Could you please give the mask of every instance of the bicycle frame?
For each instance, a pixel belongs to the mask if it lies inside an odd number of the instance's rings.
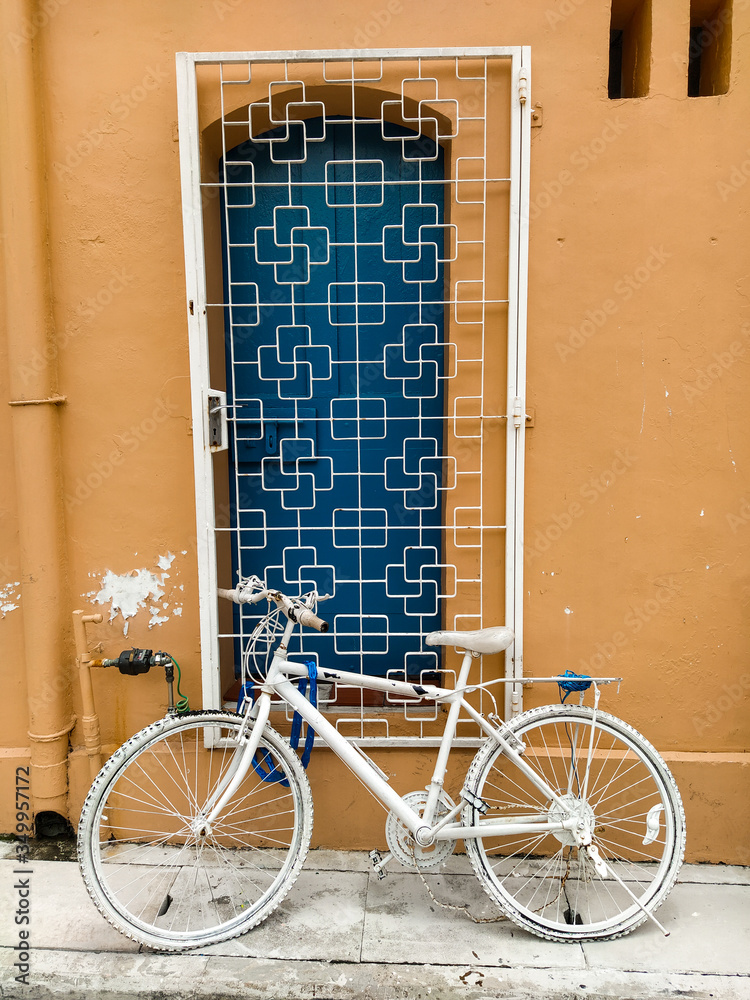
[[[299,691],[290,678],[308,677],[308,667],[287,660],[288,644],[295,622],[289,621],[274,655],[259,697],[248,713],[239,736],[247,744],[238,754],[237,766],[230,771],[207,805],[207,824],[213,822],[248,772],[269,718],[272,696],[277,695],[300,715],[322,740],[388,810],[392,811],[414,836],[419,845],[426,846],[437,840],[456,840],[468,837],[501,836],[575,830],[580,822],[568,805],[523,758],[505,737],[465,700],[464,694],[474,653],[465,652],[454,689],[367,676],[351,672],[321,668],[318,675],[321,680],[386,692],[405,698],[428,698],[450,705],[428,793],[427,805],[421,817],[388,784],[387,776],[357,747],[349,742]],[[460,713],[462,709],[493,739],[520,770],[548,799],[556,804],[568,818],[550,821],[544,813],[498,820],[481,821],[472,827],[452,822],[464,806],[463,800],[436,824],[434,818]]]
[[[83,806],[78,852],[85,883],[101,913],[135,939],[151,946],[181,948],[209,944],[243,933],[277,907],[301,869],[311,840],[313,805],[308,781],[293,749],[268,725],[274,702],[292,708],[385,807],[388,855],[370,852],[375,872],[382,878],[384,865],[392,858],[421,870],[446,858],[458,838],[464,841],[477,877],[494,901],[519,925],[552,940],[584,940],[621,935],[648,917],[667,934],[652,912],[674,884],[685,849],[684,814],[675,781],[653,747],[631,727],[604,712],[597,724],[599,685],[619,678],[567,676],[532,678],[582,692],[593,684],[594,708],[548,706],[532,709],[509,725],[490,713],[486,719],[466,699],[505,678],[469,684],[472,661],[480,652],[499,653],[514,637],[506,628],[428,634],[427,645],[467,645],[454,688],[318,667],[321,681],[389,694],[402,701],[429,699],[447,711],[427,796],[420,789],[401,796],[391,788],[386,774],[312,705],[303,692],[313,664],[289,660],[289,645],[295,625],[328,631],[328,623],[316,615],[317,593],[292,599],[250,577],[234,590],[218,592],[240,604],[271,600],[288,617],[278,646],[280,616],[273,610],[254,628],[242,660],[265,677],[243,717],[219,710],[159,720],[135,735],[100,771]],[[467,773],[455,806],[442,790],[463,712],[487,738]],[[251,773],[258,756],[277,763],[259,777],[283,783],[263,786]],[[496,863],[496,844],[503,837],[511,872]],[[589,885],[596,877],[607,883],[589,899]],[[518,864],[534,857],[542,859],[521,872]],[[240,899],[239,910],[224,888]]]

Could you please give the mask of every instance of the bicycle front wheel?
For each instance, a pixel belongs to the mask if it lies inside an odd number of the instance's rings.
[[[255,760],[258,767],[250,769],[209,830],[195,820],[239,760],[238,735],[243,718],[230,712],[199,712],[159,720],[135,735],[112,756],[94,781],[81,813],[78,840],[79,861],[87,889],[103,915],[127,936],[158,950],[185,950],[237,937],[264,919],[284,898],[302,867],[308,849],[312,825],[312,801],[305,771],[287,742],[267,725]],[[283,782],[268,780],[269,776],[283,778]]]
[[[549,797],[505,755],[493,740],[483,745],[470,767],[465,786],[477,797],[464,811],[463,822],[468,825],[499,819],[530,823],[561,821],[568,807],[593,828],[593,842],[608,866],[607,876],[599,876],[586,849],[577,847],[572,834],[564,830],[467,839],[466,847],[476,873],[488,893],[513,920],[539,936],[562,941],[613,938],[630,932],[648,917],[634,899],[649,911],[656,910],[674,884],[684,856],[685,834],[684,811],[675,781],[657,751],[632,727],[608,714],[574,706],[551,706],[527,711],[507,727],[525,746],[521,758],[566,804],[562,806]]]

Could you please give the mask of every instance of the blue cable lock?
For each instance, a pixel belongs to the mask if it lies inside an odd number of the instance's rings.
[[[252,762],[254,770],[264,782],[279,782],[285,787],[289,787],[289,783],[280,770],[271,766],[269,752],[264,749],[259,749]],[[317,707],[317,668],[314,660],[303,660],[304,664],[308,669],[310,688],[309,700],[313,707]],[[302,719],[299,713],[294,712],[290,737],[290,744],[293,751],[297,752],[301,734]],[[304,769],[308,767],[315,736],[314,731],[308,724],[301,762]],[[257,690],[252,682],[244,682],[238,698],[237,710],[240,714],[249,694],[255,702],[257,696]],[[299,678],[299,690],[302,695],[306,696],[308,677]]]
[[[561,701],[564,703],[567,698],[571,693],[585,691],[592,685],[592,680],[583,680],[590,675],[578,674],[570,670],[566,670],[563,674],[558,676],[577,679],[573,680],[557,681],[561,691]],[[562,698],[562,691],[566,692]]]

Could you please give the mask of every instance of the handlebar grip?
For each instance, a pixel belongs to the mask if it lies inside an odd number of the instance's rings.
[[[232,589],[228,589],[218,588],[217,591],[218,597],[238,603],[238,596],[236,590]]]
[[[329,623],[321,619],[310,610],[305,608],[295,609],[295,617],[297,622],[302,625],[313,628],[320,632],[325,633],[329,630]]]

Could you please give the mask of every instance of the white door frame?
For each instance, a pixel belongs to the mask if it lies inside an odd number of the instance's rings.
[[[176,53],[182,199],[193,428],[200,636],[202,663],[203,708],[215,708],[221,704],[217,596],[217,561],[214,535],[215,513],[213,475],[208,416],[209,372],[206,279],[200,172],[200,139],[196,69],[201,64],[326,60],[411,60],[421,58],[506,58],[511,61],[512,91],[510,122],[511,154],[507,357],[506,462],[505,621],[515,631],[515,643],[506,653],[505,678],[520,679],[523,675],[523,524],[528,252],[530,127],[531,123],[530,49],[527,45],[511,47],[250,52]],[[505,718],[522,710],[522,685],[505,683]]]

